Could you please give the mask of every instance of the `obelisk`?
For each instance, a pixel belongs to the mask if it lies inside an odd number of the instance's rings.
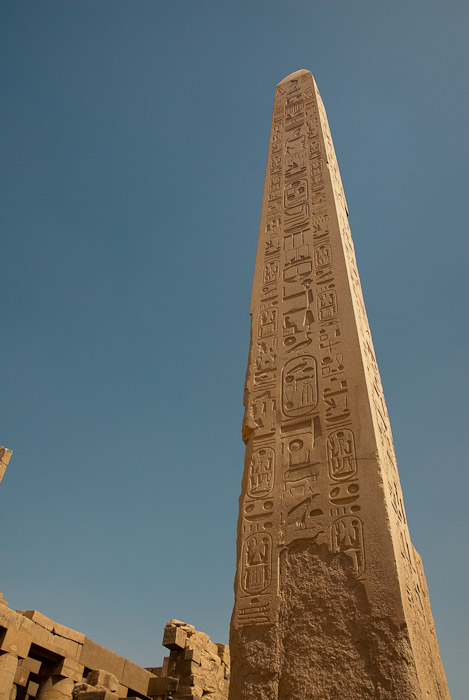
[[[276,87],[251,305],[251,339],[245,391],[243,432],[246,454],[238,523],[237,568],[230,645],[232,666],[229,700],[446,700],[450,697],[441,661],[421,561],[409,537],[387,411],[363,300],[348,220],[348,211],[323,103],[310,71],[301,70],[286,77]]]

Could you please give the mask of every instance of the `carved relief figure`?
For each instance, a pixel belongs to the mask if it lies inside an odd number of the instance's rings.
[[[317,269],[331,265],[331,245],[321,245],[315,249],[314,253],[314,257],[315,267]]]
[[[335,317],[337,313],[337,297],[334,289],[326,289],[317,295],[318,311],[318,317],[320,321],[326,321]]]
[[[358,576],[363,573],[365,566],[363,535],[362,523],[357,516],[346,516],[337,520],[332,526],[332,551],[335,553],[342,553],[347,555],[352,561],[355,575]]]
[[[244,591],[249,594],[256,594],[261,592],[269,585],[271,578],[271,556],[272,544],[271,537],[267,534],[254,534],[249,536],[243,544],[242,555],[242,568],[241,585]]]
[[[268,495],[272,489],[274,477],[275,454],[273,449],[266,447],[253,452],[251,459],[249,472],[248,493],[251,497],[262,497]]]
[[[316,360],[311,356],[304,355],[288,361],[283,368],[282,377],[282,410],[285,415],[289,417],[293,417],[311,414],[318,401]]]
[[[279,276],[279,261],[271,261],[264,266],[263,275],[263,283],[268,284],[272,282],[277,281]]]
[[[354,437],[351,430],[340,430],[331,434],[327,440],[327,448],[329,472],[331,479],[338,481],[350,479],[357,473],[357,465],[355,452]]]
[[[278,339],[275,337],[271,337],[257,344],[257,356],[255,360],[256,366],[256,370],[260,372],[261,371],[271,370],[275,367],[277,355],[277,349]]]
[[[278,310],[274,307],[270,307],[262,310],[259,315],[258,324],[258,337],[263,338],[272,335],[276,332],[277,328],[277,318]]]
[[[293,181],[285,186],[284,195],[284,204],[286,209],[295,207],[307,201],[308,195],[308,181],[304,177]]]

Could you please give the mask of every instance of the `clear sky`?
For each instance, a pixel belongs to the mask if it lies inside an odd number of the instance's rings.
[[[467,305],[467,129],[468,117],[467,64],[468,4],[460,1],[140,0],[3,0],[0,5],[0,68],[3,85],[0,178],[3,197],[1,247],[2,401],[0,441],[15,451],[0,490],[1,589],[12,608],[37,609],[144,666],[160,663],[163,625],[173,616],[191,623],[217,641],[226,642],[233,599],[236,521],[244,452],[240,434],[243,387],[249,341],[249,306],[274,88],[284,76],[302,67],[313,71],[326,106],[345,187],[360,273],[392,426],[412,539],[424,562],[441,649],[453,700],[467,699],[467,409],[467,340],[463,328]]]

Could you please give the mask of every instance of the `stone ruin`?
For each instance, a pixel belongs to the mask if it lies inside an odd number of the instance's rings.
[[[205,697],[209,700],[226,700],[228,694],[230,659],[228,645],[212,643],[208,635],[197,631],[193,626],[177,620],[170,620],[164,630],[163,645],[170,650],[161,667],[144,668],[104,648],[81,633],[54,621],[35,610],[11,610],[0,595],[0,700],[117,700],[121,698],[133,698],[141,700],[186,700]]]

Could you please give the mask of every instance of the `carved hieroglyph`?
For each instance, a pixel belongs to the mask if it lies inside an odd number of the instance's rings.
[[[231,700],[318,700],[333,699],[440,700],[449,698],[435,633],[421,561],[410,540],[395,459],[391,431],[365,309],[347,217],[348,212],[324,107],[311,72],[302,70],[287,77],[276,87],[251,308],[251,342],[246,381],[243,432],[246,454],[238,527],[237,570],[230,645],[232,658]]]

